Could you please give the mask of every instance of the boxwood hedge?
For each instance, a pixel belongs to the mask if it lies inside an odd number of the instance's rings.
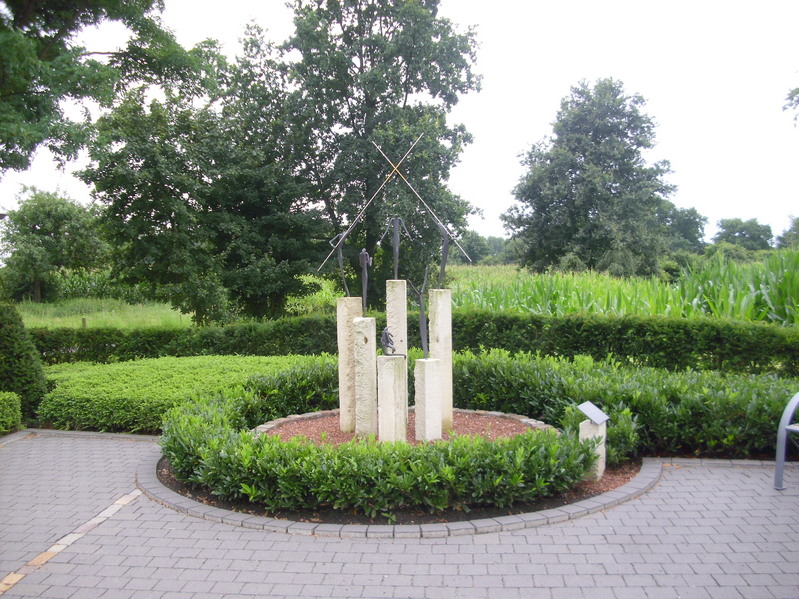
[[[540,316],[474,311],[456,311],[453,315],[453,346],[456,351],[479,351],[483,348],[504,349],[513,352],[537,352],[545,355],[562,356],[588,355],[600,360],[611,354],[620,358],[634,358],[642,365],[673,370],[693,369],[753,373],[772,372],[786,376],[799,376],[799,332],[797,328],[710,318],[681,318],[598,315]],[[124,330],[116,329],[31,329],[30,333],[45,362],[49,364],[80,361],[108,362],[166,356],[221,355],[227,354],[258,355],[319,354],[336,352],[336,326],[334,316],[316,315],[281,319],[267,322],[205,328]],[[408,314],[409,344],[419,347],[417,314]],[[384,317],[378,314],[378,331],[384,326]]]
[[[16,430],[20,427],[22,418],[20,397],[16,393],[0,391],[0,436]]]

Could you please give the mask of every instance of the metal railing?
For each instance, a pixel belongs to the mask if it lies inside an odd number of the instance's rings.
[[[799,423],[795,424],[791,424],[794,414],[799,406],[799,393],[797,393],[789,402],[782,414],[777,434],[777,444],[775,464],[775,475],[774,486],[776,490],[785,490],[783,483],[784,465],[786,454],[786,443],[788,433],[799,433]]]

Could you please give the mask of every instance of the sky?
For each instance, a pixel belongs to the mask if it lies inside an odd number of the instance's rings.
[[[560,103],[579,82],[611,77],[624,83],[625,93],[641,95],[647,102],[643,109],[656,123],[656,146],[646,154],[649,161],[668,160],[673,171],[666,180],[678,187],[670,199],[680,208],[695,208],[707,218],[706,240],[714,236],[718,220],[726,218],[756,219],[780,235],[790,224],[789,216],[799,216],[799,114],[783,109],[789,90],[799,87],[799,53],[795,52],[799,6],[797,0],[676,0],[666,1],[616,0],[441,0],[439,15],[451,20],[462,30],[475,25],[479,44],[476,69],[483,78],[481,91],[464,96],[451,112],[450,122],[463,123],[475,138],[451,173],[450,188],[483,212],[470,220],[470,227],[485,236],[507,236],[500,217],[514,203],[513,190],[524,171],[520,158],[534,144],[550,136]],[[162,19],[185,47],[210,37],[220,40],[226,53],[235,55],[245,24],[254,19],[276,43],[285,40],[293,31],[291,13],[282,0],[167,0]],[[40,151],[32,169],[22,173],[7,173],[0,182],[0,209],[13,209],[21,183],[53,191],[56,187],[79,201],[88,202],[90,190],[67,172],[59,173],[45,151]],[[107,25],[85,33],[86,47],[108,49],[120,32]]]

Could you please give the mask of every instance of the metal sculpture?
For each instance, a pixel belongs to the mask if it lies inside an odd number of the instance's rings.
[[[372,266],[373,260],[364,247],[360,252],[359,257],[360,264],[362,271],[362,306],[364,317],[366,313],[367,303],[368,272],[368,268]]]
[[[423,353],[425,359],[429,357],[429,348],[427,330],[427,325],[425,309],[424,296],[428,281],[429,266],[426,266],[424,277],[421,288],[417,289],[411,281],[407,281],[412,291],[419,306],[419,320],[420,334]]]
[[[404,231],[410,240],[411,236],[406,227],[402,218],[396,216],[390,219],[385,230],[378,243],[382,242],[389,230],[393,231],[392,232],[393,268],[394,280],[398,280],[400,238],[400,226]]]
[[[344,233],[338,233],[329,243],[337,251],[339,268],[345,294],[348,298],[350,294],[346,280],[344,267],[343,246],[343,242],[346,237]]]

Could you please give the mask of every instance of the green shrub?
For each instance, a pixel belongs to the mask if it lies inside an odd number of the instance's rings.
[[[405,443],[350,442],[339,446],[315,445],[296,438],[285,442],[268,435],[256,436],[247,430],[260,422],[244,417],[260,399],[256,394],[242,390],[200,399],[171,409],[165,417],[162,440],[163,453],[169,458],[178,477],[191,484],[202,486],[224,499],[248,499],[265,506],[267,510],[331,508],[390,518],[399,509],[424,509],[432,513],[448,509],[463,509],[482,505],[505,506],[517,501],[529,501],[566,490],[579,481],[593,461],[593,443],[581,443],[572,435],[559,436],[551,431],[525,433],[514,438],[491,442],[479,437],[459,437],[452,441],[412,446]],[[277,396],[265,396],[259,401],[274,402]]]
[[[503,349],[513,352],[537,352],[544,355],[565,356],[589,355],[601,360],[611,354],[620,358],[632,358],[642,365],[673,370],[693,369],[751,373],[773,372],[785,376],[799,376],[799,328],[707,318],[670,318],[655,316],[574,315],[558,316],[527,315],[486,311],[456,311],[453,315],[453,346],[456,351],[479,351],[483,348]],[[337,352],[335,316],[316,315],[220,327],[125,330],[119,329],[31,329],[31,334],[46,363],[85,361],[108,362],[167,356],[220,355],[307,355]],[[409,345],[419,347],[418,314],[408,315]],[[378,331],[385,325],[385,317],[378,315]]]
[[[0,435],[15,431],[20,427],[22,418],[20,397],[16,393],[10,392],[0,391]]]
[[[154,433],[159,432],[164,412],[171,407],[198,395],[242,384],[254,374],[264,374],[290,367],[297,359],[293,357],[203,356],[205,357],[150,359],[103,365],[83,363],[52,366],[48,368],[48,375],[56,387],[47,394],[40,408],[40,419],[59,428],[127,432]]]
[[[23,417],[32,418],[46,391],[46,383],[39,354],[24,328],[22,320],[14,307],[10,302],[0,299],[0,391],[15,392],[20,397]]]

